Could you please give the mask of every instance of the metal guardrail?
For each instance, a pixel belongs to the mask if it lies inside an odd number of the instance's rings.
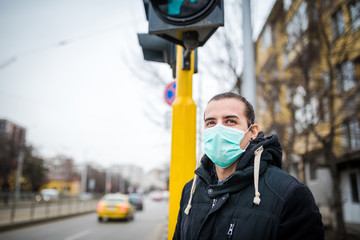
[[[28,194],[23,195],[17,200],[12,196],[5,196],[1,193],[0,212],[0,230],[5,230],[19,224],[30,224],[30,223],[73,215],[95,211],[98,198],[94,198],[85,200],[81,200],[77,197],[62,196],[59,200],[47,201],[48,202],[42,201],[39,202],[35,200],[36,194]]]

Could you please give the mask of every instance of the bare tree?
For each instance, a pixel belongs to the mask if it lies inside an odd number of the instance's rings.
[[[215,79],[218,85],[218,88],[224,91],[234,91],[240,93],[241,91],[241,79],[243,64],[243,52],[242,48],[243,44],[242,33],[242,8],[241,1],[225,1],[225,26],[218,29],[215,33],[202,49],[199,55],[200,57],[200,68],[208,75]]]
[[[348,74],[355,71],[347,59],[351,52],[358,51],[355,43],[359,41],[359,37],[350,30],[341,32],[336,36],[334,28],[330,28],[327,13],[333,7],[329,1],[317,0],[319,1],[303,1],[298,10],[289,22],[283,25],[283,31],[288,34],[284,49],[285,54],[290,58],[285,68],[287,73],[286,77],[278,78],[273,73],[268,81],[264,82],[264,97],[270,104],[277,101],[278,91],[284,85],[286,89],[287,101],[286,109],[289,113],[290,118],[285,122],[285,126],[276,122],[276,116],[273,112],[276,107],[272,106],[271,121],[270,128],[280,133],[287,158],[287,163],[291,164],[291,157],[295,152],[294,146],[296,142],[302,141],[306,148],[303,155],[305,159],[317,152],[324,156],[325,164],[330,170],[333,181],[333,197],[332,208],[335,212],[337,223],[337,239],[347,239],[343,213],[338,164],[343,153],[335,146],[344,133],[344,124],[348,119],[357,118],[360,105],[359,97],[360,93],[359,81],[354,74],[350,76],[342,76],[344,72]],[[269,72],[279,68],[276,64],[276,57],[273,62],[269,62],[265,69]],[[347,80],[346,89],[338,88]],[[283,134],[281,129],[287,129],[287,134]],[[342,66],[349,68],[341,70]]]
[[[174,80],[172,77],[172,70],[169,65],[164,63],[150,62],[144,60],[141,51],[141,47],[139,44],[139,48],[135,51],[136,50],[129,50],[129,52],[124,54],[123,61],[128,67],[128,68],[136,80],[140,81],[148,90],[148,94],[145,96],[143,96],[144,104],[145,104],[143,110],[147,118],[153,123],[158,126],[164,126],[166,129],[166,122],[170,121],[170,116],[168,113],[171,109],[165,105],[164,94],[166,86]]]

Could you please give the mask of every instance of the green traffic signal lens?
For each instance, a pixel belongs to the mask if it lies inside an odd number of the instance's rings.
[[[158,16],[169,23],[177,25],[187,24],[198,21],[207,16],[207,15],[213,8],[215,4],[216,0],[150,0]]]
[[[184,14],[185,12],[186,11],[181,11],[181,7],[184,1],[185,0],[169,0],[168,3],[168,14],[171,15],[175,15]],[[190,0],[190,3],[193,3],[197,1],[198,0]]]
[[[171,15],[176,15],[180,14],[181,4],[182,4],[184,0],[170,0],[168,4],[168,14]]]

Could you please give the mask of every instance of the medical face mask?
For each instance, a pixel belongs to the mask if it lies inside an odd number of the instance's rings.
[[[243,151],[240,147],[240,144],[245,134],[251,127],[245,132],[239,129],[234,128],[221,125],[220,123],[215,126],[204,130],[204,150],[207,156],[218,166],[222,168],[226,168],[236,161],[241,154],[246,151],[246,147]]]

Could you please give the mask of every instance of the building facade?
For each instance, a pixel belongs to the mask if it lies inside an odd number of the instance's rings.
[[[41,189],[57,189],[60,194],[67,195],[78,195],[81,189],[80,182],[80,177],[76,174],[74,166],[74,162],[72,159],[62,155],[59,155],[52,158],[45,159],[45,165],[48,170],[47,175],[48,182]]]
[[[16,187],[15,186],[19,179],[21,183],[21,178],[17,179],[17,169],[22,167],[23,157],[21,160],[20,157],[21,156],[20,152],[24,152],[26,136],[26,129],[23,127],[13,122],[6,119],[0,119],[0,187],[1,191],[6,193],[10,191],[14,191]],[[19,162],[21,163],[19,167]]]
[[[284,152],[283,167],[309,186],[323,214],[325,225],[336,225],[341,215],[346,223],[360,224],[360,86],[360,1],[334,0],[276,0],[272,9],[255,44],[257,88],[257,120],[267,133],[277,133],[282,143]]]
[[[22,127],[15,123],[5,119],[0,119],[0,133],[5,134],[10,141],[11,141],[11,145],[15,148],[17,148],[24,147],[26,139],[26,129]]]

